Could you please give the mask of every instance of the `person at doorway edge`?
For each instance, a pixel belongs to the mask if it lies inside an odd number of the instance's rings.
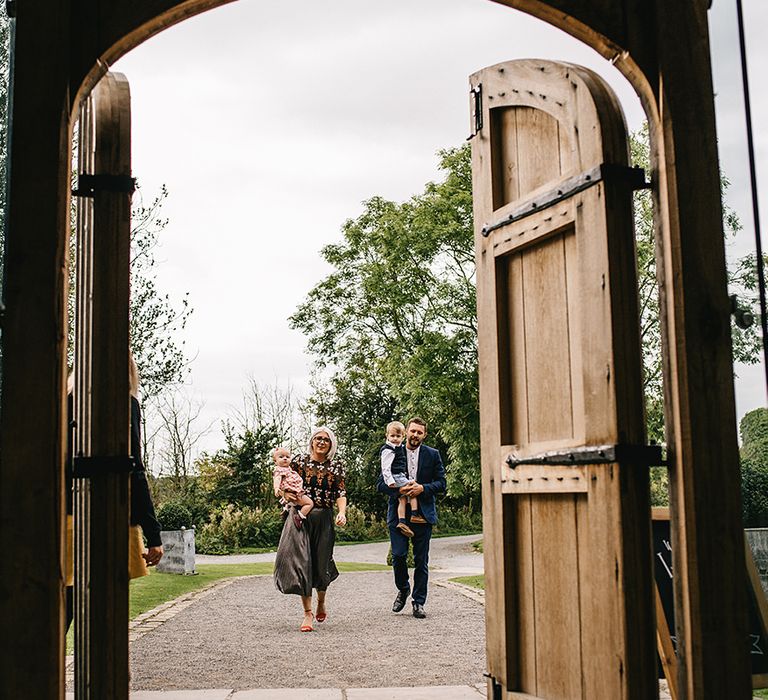
[[[425,523],[411,523],[415,569],[412,594],[413,616],[420,619],[426,617],[424,607],[427,597],[429,549],[433,525],[437,522],[435,496],[446,489],[445,471],[439,451],[422,443],[427,436],[427,425],[423,419],[414,416],[408,423],[406,429],[406,449],[409,483],[400,487],[388,487],[380,474],[376,489],[389,497],[387,521],[390,535],[394,578],[398,592],[392,607],[393,613],[401,612],[411,591],[407,562],[409,538],[397,529],[398,519],[397,509],[399,496],[417,497]]]

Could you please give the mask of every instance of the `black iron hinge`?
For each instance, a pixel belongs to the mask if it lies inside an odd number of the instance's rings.
[[[466,140],[468,141],[475,137],[483,128],[483,116],[482,93],[482,84],[478,84],[477,86],[473,86],[470,91],[471,101],[472,123],[472,132]]]
[[[136,179],[127,175],[120,175],[102,174],[94,175],[82,173],[78,175],[78,184],[76,189],[72,190],[72,195],[80,197],[93,197],[100,192],[123,193],[132,194],[136,188]]]
[[[651,186],[645,179],[645,173],[642,168],[604,163],[580,174],[563,180],[555,187],[520,205],[502,219],[483,227],[482,234],[486,237],[496,230],[547,208],[593,186],[601,181],[622,182],[632,190],[647,189]]]
[[[73,474],[74,478],[91,478],[108,474],[131,473],[135,468],[135,461],[133,457],[129,456],[78,456],[74,457]]]
[[[506,463],[512,468],[523,465],[564,466],[576,466],[588,464],[625,463],[647,466],[663,466],[667,463],[662,457],[662,450],[660,445],[637,445],[617,444],[611,445],[589,446],[546,452],[526,457],[519,457],[514,453],[507,456]]]

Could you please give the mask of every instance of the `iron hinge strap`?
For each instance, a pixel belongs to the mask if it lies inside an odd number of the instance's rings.
[[[588,464],[627,463],[648,466],[663,466],[667,463],[662,457],[662,450],[660,445],[637,445],[617,444],[613,445],[587,446],[547,452],[525,457],[519,457],[513,453],[507,457],[506,463],[512,468],[522,465],[564,466],[576,466]]]
[[[135,468],[135,461],[133,457],[129,456],[78,456],[74,457],[73,472],[74,478],[91,478],[108,474],[131,473]]]
[[[479,84],[471,88],[470,92],[472,103],[471,107],[472,117],[472,132],[466,140],[469,141],[477,135],[482,130],[483,126],[482,86],[483,84]]]
[[[72,190],[72,195],[80,197],[93,197],[100,192],[122,193],[131,194],[136,190],[136,181],[133,177],[126,175],[98,174],[94,175],[83,173],[78,175],[78,185],[76,189]]]
[[[623,182],[632,190],[646,189],[651,186],[645,179],[645,173],[642,168],[604,163],[591,169],[561,181],[555,188],[545,192],[517,207],[505,217],[498,221],[483,227],[482,232],[483,236],[487,237],[494,231],[545,209],[589,188],[602,181]]]

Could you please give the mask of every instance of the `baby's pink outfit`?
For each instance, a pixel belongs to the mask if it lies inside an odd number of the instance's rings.
[[[281,477],[280,490],[295,493],[300,495],[304,493],[304,485],[303,480],[299,474],[289,467],[285,467],[275,466],[273,473]]]

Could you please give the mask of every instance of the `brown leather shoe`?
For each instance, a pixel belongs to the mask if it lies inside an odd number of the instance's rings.
[[[396,529],[400,531],[404,535],[409,538],[413,538],[414,534],[410,527],[406,524],[401,522],[397,524]]]
[[[422,524],[426,524],[427,522],[425,518],[421,515],[417,513],[411,515],[410,521],[411,523]]]

